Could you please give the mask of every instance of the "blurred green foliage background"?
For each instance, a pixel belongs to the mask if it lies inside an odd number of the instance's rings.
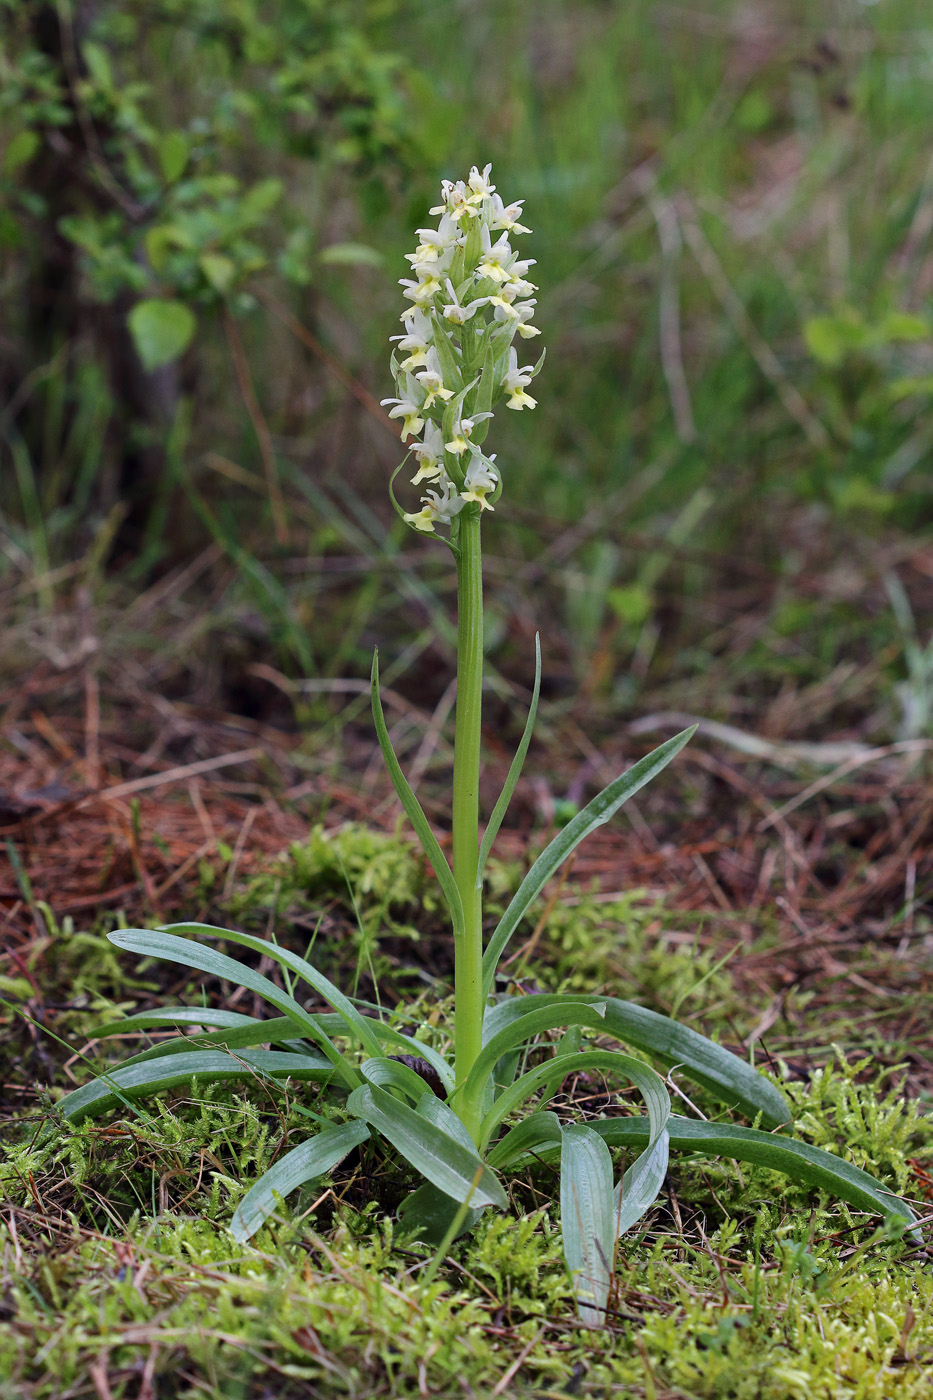
[[[211,544],[236,566],[223,625],[253,607],[265,622],[264,650],[287,675],[365,675],[374,639],[403,655],[402,670],[443,643],[448,561],[399,531],[385,489],[400,454],[375,401],[390,391],[386,349],[402,304],[396,282],[440,180],[490,160],[505,199],[525,197],[546,362],[536,413],[493,426],[506,489],[489,529],[492,658],[507,670],[518,647],[523,675],[542,596],[566,680],[614,711],[630,709],[647,683],[671,702],[740,714],[790,683],[814,684],[846,656],[879,657],[889,708],[861,704],[860,721],[882,734],[927,732],[933,671],[917,595],[901,587],[896,568],[927,538],[932,518],[933,216],[933,15],[923,0],[712,0],[700,5],[633,0],[0,0],[0,286],[0,587],[34,577],[47,610],[63,602],[53,570],[78,559],[136,589]]]

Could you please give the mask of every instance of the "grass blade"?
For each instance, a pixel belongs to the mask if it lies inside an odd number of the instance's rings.
[[[461,1203],[468,1201],[475,1207],[486,1205],[504,1206],[507,1202],[503,1188],[492,1171],[481,1162],[475,1150],[471,1151],[411,1108],[379,1088],[368,1084],[353,1091],[347,1102],[348,1109],[378,1131],[420,1173],[446,1195]]]
[[[695,731],[695,725],[665,742],[610,784],[594,798],[559,832],[533,864],[506,910],[486,949],[483,960],[484,995],[490,994],[501,955],[517,926],[546,883],[581,841],[594,830],[608,821],[624,803],[657,775],[687,743]]]
[[[234,1213],[230,1228],[238,1242],[244,1243],[261,1227],[276,1208],[277,1198],[284,1198],[304,1184],[333,1170],[351,1150],[369,1138],[368,1128],[360,1120],[353,1123],[326,1129],[286,1154],[258,1179],[246,1194]]]
[[[560,1206],[564,1255],[573,1280],[580,1318],[585,1325],[598,1326],[604,1322],[610,1287],[615,1240],[612,1160],[608,1148],[602,1138],[585,1125],[569,1125],[561,1128]]]
[[[656,1058],[667,1068],[674,1066],[686,1077],[708,1089],[722,1104],[740,1111],[753,1120],[760,1114],[765,1127],[777,1127],[790,1122],[793,1116],[791,1108],[778,1088],[745,1061],[697,1032],[661,1014],[617,998],[573,994],[573,1004],[595,1004],[604,1010],[601,1027],[607,1034]],[[560,1004],[565,998],[560,994],[536,993],[525,996],[507,997],[488,1009],[484,1022],[484,1042],[494,1039],[504,1027],[529,1014],[537,1007]]]
[[[415,831],[443,891],[450,913],[455,935],[462,936],[464,928],[464,919],[462,903],[450,866],[413,791],[403,773],[391,745],[382,707],[379,689],[378,650],[374,654],[371,676],[372,710],[378,741],[395,791]]]
[[[484,868],[521,773],[533,733],[538,707],[541,679],[541,659],[540,636],[535,634],[535,678],[532,699],[522,736],[502,790],[491,815],[480,846],[477,873],[477,888],[481,888]]]

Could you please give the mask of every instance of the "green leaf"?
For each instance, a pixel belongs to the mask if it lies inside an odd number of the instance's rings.
[[[502,790],[493,810],[481,843],[477,872],[477,889],[481,888],[484,868],[521,773],[532,735],[537,713],[541,680],[541,659],[540,636],[536,632],[535,641],[535,678],[531,704],[521,739]]]
[[[153,1058],[161,1054],[178,1053],[192,1047],[209,1048],[216,1044],[228,1048],[267,1043],[291,1043],[306,1036],[306,1027],[289,1017],[260,1019],[216,1008],[170,1007],[143,1012],[96,1028],[89,1033],[90,1038],[110,1037],[163,1026],[207,1025],[219,1028],[206,1034],[163,1041],[125,1061],[127,1065]],[[406,1053],[425,1059],[435,1070],[447,1090],[453,1089],[455,1075],[440,1053],[389,1025],[375,1020],[367,1020],[367,1025],[380,1043],[394,1046]],[[345,1018],[337,1013],[314,1013],[312,1019],[320,1031],[327,1035],[341,1034],[346,1031]],[[418,1079],[423,1091],[425,1081]]]
[[[220,254],[207,253],[199,257],[199,265],[207,281],[221,295],[225,295],[232,284],[236,271],[236,266],[232,259]]]
[[[35,131],[27,129],[17,133],[8,143],[3,157],[3,173],[7,176],[12,176],[22,167],[29,163],[38,151],[40,144],[40,137]]]
[[[463,1209],[462,1205],[430,1183],[426,1182],[405,1197],[398,1208],[397,1216],[402,1232],[411,1239],[436,1247],[442,1244],[449,1234],[457,1213]],[[484,1207],[476,1208],[468,1207],[456,1232],[451,1238],[456,1238],[471,1231],[483,1214]]]
[[[183,173],[188,162],[190,147],[187,134],[179,130],[173,130],[164,133],[159,137],[156,149],[159,162],[163,175],[167,183],[174,184]]]
[[[909,1228],[917,1223],[917,1218],[909,1206],[867,1173],[832,1154],[782,1135],[728,1124],[694,1120],[672,1115],[668,1123],[671,1149],[709,1156],[724,1156],[772,1169],[794,1180],[823,1191],[859,1210],[881,1215],[888,1221],[906,1221]],[[587,1125],[600,1134],[609,1146],[631,1147],[649,1143],[650,1125],[646,1116],[593,1120]],[[553,1149],[544,1144],[537,1149],[541,1156],[552,1155]],[[514,1164],[517,1153],[508,1158]]]
[[[585,1125],[562,1126],[560,1185],[561,1224],[564,1253],[573,1281],[580,1318],[585,1325],[598,1326],[604,1323],[611,1279],[615,1241],[612,1161],[609,1151],[602,1138]]]
[[[540,1110],[530,1115],[512,1128],[487,1154],[487,1163],[497,1169],[512,1165],[516,1161],[525,1157],[532,1159],[541,1152],[549,1152],[561,1146],[561,1123],[554,1112]]]
[[[195,1074],[210,1082],[251,1079],[268,1075],[272,1077],[286,1076],[302,1080],[325,1082],[334,1078],[334,1068],[328,1060],[277,1051],[242,1051],[236,1056],[219,1051],[206,1050],[171,1055],[115,1069],[65,1096],[60,1105],[62,1112],[72,1122],[87,1116],[96,1116],[122,1102],[124,1098],[142,1097],[187,1084]]]
[[[431,1122],[448,1136],[461,1143],[472,1155],[476,1155],[476,1147],[470,1135],[469,1131],[449,1105],[441,1101],[434,1095],[429,1092],[421,1095],[416,1106],[416,1111]]]
[[[369,1022],[333,983],[298,954],[271,942],[234,930],[194,923],[180,923],[166,926],[163,931],[168,934],[180,933],[189,936],[200,935],[235,942],[275,961],[298,975],[326,1000],[343,1019],[349,1032],[357,1038],[370,1055],[380,1056],[382,1052],[380,1042]],[[311,1020],[318,1034],[320,1030],[317,1022],[304,1013],[306,1020]]]
[[[145,369],[150,371],[178,359],[191,342],[197,327],[196,318],[190,309],[181,302],[158,298],[148,298],[137,303],[129,313],[128,324],[134,344]]]
[[[617,1075],[634,1083],[644,1099],[652,1126],[653,1141],[662,1134],[670,1112],[670,1099],[661,1077],[650,1067],[632,1057],[612,1050],[588,1049],[573,1055],[553,1057],[534,1067],[501,1094],[482,1121],[479,1140],[481,1149],[485,1147],[499,1123],[539,1089],[551,1090],[572,1073],[598,1071]]]
[[[107,938],[117,946],[136,953],[172,962],[213,975],[253,991],[302,1026],[304,1034],[320,1048],[334,1066],[338,1076],[346,1086],[352,1088],[359,1084],[359,1076],[309,1013],[267,978],[240,962],[188,938],[179,937],[165,930],[128,929],[111,931]],[[202,925],[179,925],[174,927],[204,929]],[[271,951],[271,947],[256,940],[262,951]],[[233,938],[229,931],[215,931]]]
[[[277,1198],[283,1199],[300,1186],[333,1170],[353,1148],[367,1140],[369,1133],[364,1123],[357,1122],[326,1129],[286,1154],[258,1179],[246,1194],[234,1213],[230,1230],[239,1243],[245,1242],[261,1227],[276,1208]]]
[[[485,1042],[465,1080],[457,1089],[454,1096],[459,1098],[458,1111],[467,1122],[473,1120],[484,1100],[490,1079],[500,1058],[516,1047],[525,1043],[543,1031],[577,1025],[603,1030],[602,1012],[596,1004],[556,997],[554,1002],[532,1008],[528,1015],[505,1025]]]
[[[775,1127],[790,1122],[793,1116],[791,1107],[778,1089],[744,1060],[693,1030],[665,1016],[621,999],[573,994],[569,999],[558,994],[538,993],[525,996],[506,997],[487,1010],[484,1019],[484,1042],[493,1040],[503,1028],[546,1006],[559,1006],[563,999],[575,1006],[582,1004],[597,1005],[604,1011],[600,1029],[619,1040],[655,1057],[667,1068],[673,1066],[688,1079],[705,1087],[723,1104],[740,1110],[753,1120],[760,1114],[765,1127]]]
[[[411,1108],[375,1086],[365,1085],[353,1091],[346,1102],[349,1111],[364,1120],[390,1142],[403,1157],[430,1182],[456,1201],[476,1207],[487,1205],[505,1206],[506,1197],[502,1187],[492,1171],[482,1163],[475,1150],[469,1151],[462,1142],[455,1140]]]
[[[623,804],[661,771],[687,743],[697,728],[693,725],[657,748],[609,785],[560,831],[534,863],[506,910],[486,949],[483,959],[483,987],[485,996],[491,992],[498,963],[513,932],[547,882],[580,842],[593,831],[608,821]]]
[[[668,1168],[670,1141],[667,1126],[635,1160],[623,1174],[616,1192],[615,1207],[615,1240],[619,1238],[636,1224],[656,1201],[662,1189]]]
[[[342,242],[327,246],[319,251],[318,258],[319,263],[334,265],[380,267],[384,264],[383,253],[369,245],[356,242]]]
[[[378,649],[374,654],[371,677],[372,710],[378,740],[393,786],[440,884],[448,906],[455,936],[462,936],[464,929],[464,917],[461,899],[450,867],[415,795],[405,777],[392,748],[385,721],[379,690]]]
[[[104,48],[98,44],[87,40],[82,46],[82,55],[91,79],[96,86],[105,92],[111,92],[114,87],[114,78],[109,56]]]
[[[123,1061],[127,1065],[196,1049],[210,1049],[217,1048],[236,1050],[262,1044],[285,1044],[296,1053],[317,1056],[319,1052],[311,1049],[304,1040],[305,1030],[300,1024],[288,1017],[264,1019],[247,1018],[249,1024],[218,1029],[198,1035],[181,1035],[176,1038],[161,1041]]]
[[[274,1025],[274,1022],[259,1022],[253,1017],[219,1008],[209,1007],[185,1007],[180,1006],[158,1008],[138,1013],[94,1027],[88,1034],[89,1040],[134,1033],[139,1030],[169,1026],[192,1025],[232,1028],[262,1024]]]
[[[815,360],[829,368],[834,368],[841,364],[848,353],[862,348],[870,335],[860,314],[852,308],[842,308],[837,314],[812,317],[803,324],[803,335],[807,348]]]
[[[411,1100],[413,1104],[417,1104],[425,1092],[426,1087],[424,1079],[408,1066],[386,1057],[372,1058],[365,1060],[360,1067],[361,1073],[372,1084],[384,1089],[397,1089]]]

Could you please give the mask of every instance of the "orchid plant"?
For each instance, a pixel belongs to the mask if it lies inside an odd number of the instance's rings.
[[[484,946],[483,869],[519,777],[535,722],[541,678],[540,644],[529,716],[503,789],[480,839],[478,798],[483,674],[482,527],[501,496],[502,476],[496,456],[482,451],[496,406],[534,410],[529,386],[544,362],[520,366],[515,342],[536,338],[531,262],[513,250],[512,239],[524,234],[522,200],[506,205],[491,182],[489,165],[460,182],[443,182],[437,227],[422,229],[403,288],[408,305],[391,359],[397,394],[384,401],[410,449],[395,475],[414,459],[413,485],[426,485],[419,510],[396,509],[415,532],[440,534],[455,556],[458,584],[458,676],[452,805],[452,865],[448,860],[392,750],[380,699],[377,656],[371,676],[375,729],[394,788],[438,879],[447,906],[455,949],[455,1007],[446,1054],[425,1030],[376,1013],[344,994],[307,960],[284,947],[241,932],[195,924],[114,931],[116,946],[246,987],[279,1014],[262,1020],[223,1008],[171,1006],[110,1022],[96,1033],[110,1036],[172,1026],[178,1031],[64,1097],[63,1111],[71,1121],[192,1080],[310,1081],[345,1107],[345,1122],[329,1122],[279,1159],[245,1194],[234,1212],[231,1229],[240,1242],[252,1236],[292,1191],[327,1172],[374,1134],[423,1179],[398,1211],[405,1233],[444,1249],[486,1209],[508,1205],[500,1175],[545,1159],[560,1162],[560,1223],[581,1317],[590,1326],[604,1321],[611,1294],[613,1259],[618,1239],[645,1215],[662,1190],[671,1148],[762,1164],[822,1189],[902,1230],[916,1224],[910,1208],[864,1172],[781,1131],[792,1124],[792,1109],[775,1084],[728,1050],[672,1019],[610,995],[519,994],[498,973],[503,953],[537,896],[579,843],[668,764],[692,736],[687,729],[642,758],[583,807],[537,857]],[[639,1091],[645,1111],[571,1123],[546,1106],[566,1077],[590,1071]],[[670,1096],[673,1069],[755,1124],[750,1127],[674,1114]],[[217,940],[241,946],[279,965],[286,988],[210,945]],[[613,1181],[612,1147],[634,1154],[617,1183]],[[331,1010],[308,1011],[298,985],[314,998]]]

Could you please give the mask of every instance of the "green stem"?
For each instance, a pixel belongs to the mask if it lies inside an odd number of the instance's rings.
[[[478,822],[478,795],[480,764],[483,657],[483,619],[481,525],[479,508],[468,506],[461,515],[458,542],[458,666],[453,791],[453,872],[463,905],[464,933],[455,939],[455,1063],[457,1084],[462,1085],[481,1051],[483,1008],[482,981],[482,892],[477,886],[479,845]],[[465,1125],[476,1138],[480,1127],[478,1119]]]

